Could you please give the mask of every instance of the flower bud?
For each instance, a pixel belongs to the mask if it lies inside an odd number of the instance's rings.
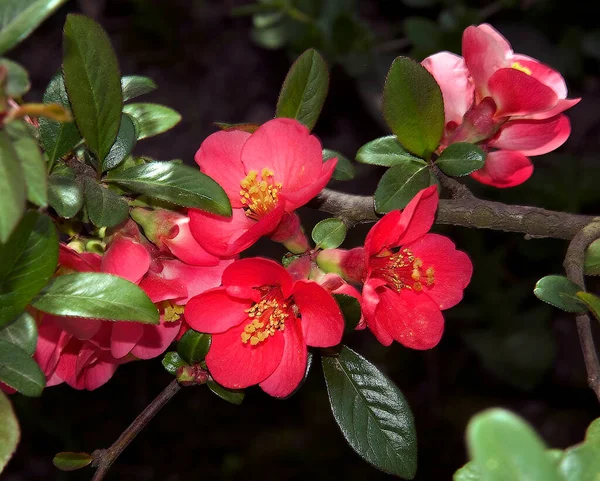
[[[320,252],[316,259],[317,264],[321,269],[327,273],[334,273],[339,275],[349,282],[360,283],[364,278],[366,274],[365,252],[363,248],[356,248],[351,250],[339,249],[326,249]]]

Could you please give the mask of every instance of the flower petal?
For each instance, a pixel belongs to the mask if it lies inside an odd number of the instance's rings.
[[[559,99],[557,105],[552,109],[548,111],[531,115],[524,117],[528,119],[542,120],[550,118],[555,116],[567,110],[574,106],[580,102],[581,98],[577,98],[573,99]]]
[[[377,339],[383,346],[390,346],[394,339],[381,324],[376,316],[377,308],[379,304],[379,291],[385,283],[384,281],[377,279],[373,279],[367,281],[363,287],[361,309],[368,327],[373,333]]]
[[[565,99],[567,95],[567,87],[564,79],[560,73],[546,65],[528,56],[520,54],[515,54],[510,59],[511,62],[515,62],[519,64],[518,66],[526,68],[530,71],[530,75],[544,84],[553,89],[559,99]]]
[[[166,300],[176,300],[188,297],[188,291],[182,280],[176,279],[165,279],[155,273],[151,272],[146,276],[145,276],[139,284],[139,287],[144,290],[153,303],[157,303]]]
[[[220,287],[205,292],[192,298],[187,304],[185,308],[184,315],[187,323],[194,329],[200,332],[211,333],[220,333],[240,324],[248,317],[245,310],[250,308],[253,303],[251,300],[244,300],[231,296],[227,293],[225,288]]]
[[[51,320],[54,324],[78,339],[83,340],[87,340],[94,336],[100,330],[103,320],[77,317],[69,317],[46,315],[47,321]]]
[[[305,204],[316,196],[328,183],[335,169],[337,162],[336,158],[328,160],[322,164],[322,169],[320,174],[308,184],[297,190],[293,191],[286,189],[282,191],[281,197],[285,202],[285,211],[290,212]]]
[[[290,274],[281,265],[274,261],[266,258],[255,257],[238,260],[227,267],[223,272],[222,281],[223,286],[227,287],[229,292],[231,287],[239,287],[245,290],[259,288],[265,286],[276,286],[281,288],[284,298],[290,297],[292,289],[293,281]]]
[[[176,223],[179,229],[177,235],[173,238],[164,238],[163,241],[173,255],[187,264],[202,266],[212,266],[218,264],[220,258],[209,253],[199,244],[193,236],[190,229],[188,217],[183,217]]]
[[[142,325],[143,333],[140,339],[130,352],[139,359],[152,359],[162,354],[175,339],[180,330],[181,320],[166,322],[162,319],[160,325]]]
[[[137,342],[139,341],[143,334],[143,326],[140,324],[132,322],[116,322],[112,329],[111,336],[111,353],[114,358],[121,358],[129,354]]]
[[[86,390],[93,390],[100,387],[110,380],[116,371],[118,366],[118,364],[105,359],[100,359],[91,366],[86,369],[84,373],[84,386]]]
[[[411,242],[427,233],[433,224],[438,205],[439,195],[435,185],[422,190],[416,194],[403,211],[400,221],[400,227],[402,232],[396,242],[396,246]]]
[[[144,246],[130,239],[117,235],[108,248],[102,259],[101,267],[103,272],[122,277],[132,282],[137,284],[147,272],[150,267],[151,258],[149,253]]]
[[[484,184],[500,188],[512,187],[520,184],[526,181],[531,175],[533,171],[533,165],[529,158],[518,152],[503,150],[487,153],[484,167],[472,173],[471,176],[476,180]]]
[[[368,233],[365,240],[365,251],[367,258],[377,255],[380,252],[390,246],[394,245],[400,234],[400,228],[401,212],[397,209],[386,214],[378,221],[375,224]]]
[[[61,243],[59,246],[59,265],[60,265],[79,272],[100,272],[101,260],[102,258],[99,254],[83,252],[85,253],[79,253],[65,245]]]

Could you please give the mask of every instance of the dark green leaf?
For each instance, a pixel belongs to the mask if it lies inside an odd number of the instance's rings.
[[[501,409],[490,409],[473,417],[469,423],[467,430],[467,441],[471,457],[482,474],[482,479],[486,481],[525,481],[530,480],[561,481],[554,464],[547,455],[544,443],[526,422],[511,412]]]
[[[459,142],[452,144],[445,149],[437,160],[436,165],[446,174],[450,176],[462,176],[467,175],[483,167],[485,162],[486,154],[482,149],[472,144]]]
[[[8,238],[16,227],[24,212],[26,201],[26,192],[25,175],[17,154],[8,135],[5,131],[0,130],[0,207],[0,243],[6,242]]]
[[[121,196],[107,188],[102,186],[90,178],[86,178],[84,184],[85,198],[85,202],[89,218],[93,224],[99,227],[111,227],[120,224],[128,217],[129,209],[127,202]]]
[[[412,479],[416,473],[417,459],[416,433],[412,414],[404,397],[398,388],[373,365],[344,345],[338,357],[324,357],[322,361],[329,396],[334,416],[344,436],[350,445],[360,456],[380,470],[407,479]]]
[[[0,340],[0,381],[15,389],[26,396],[35,397],[40,396],[45,386],[46,379],[44,374],[40,369],[36,362],[23,350],[17,346],[4,341]]]
[[[389,167],[408,162],[420,162],[420,159],[407,152],[397,140],[396,135],[391,135],[376,139],[362,146],[358,151],[356,155],[356,160],[362,163]]]
[[[198,208],[215,214],[227,216],[231,216],[231,208],[228,197],[220,186],[213,180],[198,170],[188,166],[165,162],[151,162],[143,165],[136,166],[109,177],[106,181],[116,183],[133,192],[146,195],[187,207]]]
[[[75,216],[81,209],[83,205],[83,190],[80,184],[75,180],[65,176],[59,175],[51,175],[48,180],[48,198],[50,206],[55,210],[60,217],[69,219]]]
[[[0,327],[12,321],[19,315],[35,296],[45,285],[54,272],[58,261],[58,237],[53,223],[48,216],[38,215],[33,228],[29,233],[26,229],[31,229],[31,222],[30,215],[36,216],[36,213],[26,215],[16,232],[19,239],[27,239],[24,243],[25,248],[19,254],[15,255],[16,259],[11,269],[0,282]],[[23,228],[25,232],[18,232]],[[10,240],[8,244],[14,244]]]
[[[0,282],[8,275],[24,250],[29,237],[38,217],[36,212],[30,210],[25,213],[19,224],[6,243],[0,245],[0,259],[3,259],[0,263]]]
[[[240,405],[243,401],[245,394],[244,390],[235,390],[226,388],[220,385],[210,378],[207,383],[208,388],[215,394],[222,399],[226,401],[236,405]]]
[[[159,314],[157,309],[145,293],[135,284],[123,278],[103,273],[95,273],[87,272],[56,276],[34,301],[32,305],[41,311],[60,316],[70,316],[118,321],[132,321],[149,324],[159,324]]]
[[[375,210],[379,213],[384,213],[399,209],[403,209],[414,196],[421,190],[427,187],[431,184],[431,178],[428,165],[422,161],[409,161],[390,168],[382,177],[374,195]]]
[[[93,461],[93,457],[89,453],[61,452],[62,453],[57,453],[53,459],[53,465],[58,469],[65,471],[74,471],[81,468],[88,466]]]
[[[29,313],[25,312],[12,323],[0,329],[0,340],[18,346],[29,355],[33,355],[36,349],[38,333],[37,332],[37,326],[33,317]]]
[[[123,112],[129,115],[133,118],[135,124],[137,135],[137,139],[140,140],[158,135],[171,129],[181,121],[181,115],[174,110],[163,105],[148,103],[134,103],[125,105]]]
[[[580,299],[589,309],[600,322],[600,298],[592,293],[580,291],[576,294],[578,299]]]
[[[0,55],[13,47],[28,36],[31,32],[67,0],[3,0],[0,3]]]
[[[339,247],[345,239],[347,231],[347,227],[341,219],[337,218],[329,218],[321,221],[314,226],[312,233],[312,238],[318,248],[325,249],[330,249]]]
[[[600,470],[600,438],[599,434],[600,428],[600,419],[595,419],[588,428],[584,442],[570,448],[565,451],[559,462],[559,471],[562,476],[561,481],[597,481]]]
[[[190,364],[194,364],[204,360],[210,347],[211,341],[211,335],[197,332],[191,329],[182,336],[177,345],[177,352],[182,358]]]
[[[126,113],[122,115],[118,134],[114,144],[104,160],[103,165],[103,171],[113,169],[120,165],[132,151],[137,141],[135,127],[132,120]]]
[[[172,375],[176,375],[177,371],[179,367],[188,365],[185,360],[183,360],[177,352],[173,351],[168,351],[170,352],[166,352],[161,362],[164,368]]]
[[[312,130],[316,123],[326,98],[328,90],[329,76],[326,63],[319,53],[313,49],[309,49],[298,58],[291,67],[284,81],[277,103],[276,116],[281,117],[294,118]]]
[[[585,258],[585,275],[600,275],[600,239],[597,239],[587,248]]]
[[[20,440],[20,431],[19,424],[8,396],[0,390],[0,419],[2,419],[2,423],[0,423],[0,474],[1,474],[14,453]]]
[[[345,181],[350,180],[354,178],[356,173],[355,169],[350,160],[338,152],[328,149],[323,149],[323,161],[336,157],[337,161],[335,169],[332,175],[333,179],[341,181]]]
[[[439,86],[431,74],[420,64],[406,57],[398,57],[393,62],[386,79],[383,95],[383,114],[388,125],[399,141],[407,150],[420,157],[428,159],[437,148],[443,132],[444,124],[444,109],[441,91]]]
[[[119,128],[123,103],[118,62],[108,37],[100,25],[88,17],[69,14],[64,28],[63,57],[64,79],[76,123],[89,148],[102,163],[115,141]]]
[[[123,101],[127,101],[151,92],[157,88],[156,83],[149,77],[132,75],[130,76],[125,76],[121,78],[121,85],[123,97]]]
[[[563,276],[555,275],[551,275],[542,278],[535,284],[534,293],[539,299],[564,311],[578,313],[582,313],[588,310],[585,304],[577,297],[577,293],[582,290],[578,285]]]
[[[8,75],[4,87],[4,93],[10,97],[20,97],[29,91],[31,85],[28,73],[21,65],[8,59],[0,58],[0,67],[4,67],[6,70]]]
[[[55,161],[70,152],[81,139],[81,136],[74,122],[61,123],[45,117],[39,118],[40,132],[40,140],[49,160],[51,166]],[[59,72],[50,82],[43,96],[43,102],[46,104],[57,104],[71,110],[71,108],[65,87],[62,72]]]
[[[345,294],[334,294],[334,297],[341,309],[345,322],[345,328],[347,332],[353,331],[359,323],[361,318],[361,309],[360,304],[355,297]]]

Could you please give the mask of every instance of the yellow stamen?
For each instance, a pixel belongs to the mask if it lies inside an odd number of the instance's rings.
[[[184,306],[174,304],[169,301],[163,301],[160,305],[163,309],[163,320],[166,322],[173,322],[179,320],[181,316],[184,312]]]
[[[528,75],[531,75],[532,73],[531,69],[528,68],[522,65],[518,62],[514,62],[511,64],[511,68],[518,70]]]
[[[398,292],[403,289],[414,290],[416,293],[422,291],[424,286],[431,287],[435,281],[434,270],[431,266],[424,270],[422,259],[415,257],[413,253],[408,249],[404,249],[396,253],[392,253],[388,251],[385,255],[372,259],[375,264],[374,270],[381,278],[385,279],[390,287]]]
[[[271,299],[265,298],[255,304],[250,308],[245,310],[251,320],[244,328],[244,330],[241,334],[241,340],[245,345],[249,342],[253,347],[264,341],[269,337],[274,336],[276,332],[285,330],[285,321],[289,314],[287,311],[287,304],[283,303],[280,305],[276,299]]]
[[[272,211],[277,205],[278,194],[282,186],[282,183],[276,183],[274,179],[274,172],[267,168],[263,168],[259,179],[257,171],[251,170],[245,178],[240,183],[241,188],[240,193],[240,201],[245,208],[246,215],[251,218],[257,220]]]

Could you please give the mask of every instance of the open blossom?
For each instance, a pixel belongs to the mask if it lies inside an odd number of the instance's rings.
[[[307,346],[322,347],[334,346],[340,342],[344,328],[344,320],[336,302],[326,289],[314,282],[306,280],[296,280],[280,265],[273,261],[262,258],[249,258],[234,262],[224,270],[220,287],[205,292],[191,299],[185,309],[186,320],[195,330],[213,334],[210,350],[206,358],[207,367],[216,381],[228,388],[243,388],[257,384],[268,394],[278,397],[285,397],[292,393],[300,383],[305,373],[307,360]]]
[[[307,128],[295,120],[279,118],[265,123],[252,134],[238,130],[216,132],[208,137],[202,144],[196,155],[195,159],[202,172],[210,176],[221,185],[229,197],[233,213],[231,218],[225,218],[194,209],[189,210],[191,232],[199,243],[212,254],[225,257],[238,253],[250,246],[262,236],[276,234],[283,217],[292,214],[295,209],[305,204],[324,188],[333,173],[337,160],[333,158],[323,163],[321,143]]]
[[[456,250],[454,243],[444,236],[428,233],[433,223],[438,201],[437,187],[433,186],[419,192],[402,212],[393,210],[377,222],[367,235],[364,247],[345,251],[340,249],[324,250],[318,258],[319,264],[342,273],[351,281],[363,283],[362,298],[362,310],[368,327],[382,344],[389,345],[395,340],[407,347],[415,349],[428,349],[437,345],[443,333],[444,321],[441,311],[454,306],[462,299],[463,291],[468,284],[472,274],[472,263],[466,254]]]
[[[466,142],[477,143],[488,152],[484,167],[472,174],[475,179],[485,184],[501,187],[511,187],[522,183],[529,178],[533,171],[533,166],[528,156],[542,155],[556,149],[564,143],[570,134],[570,122],[562,112],[578,103],[580,99],[568,99],[565,81],[558,72],[530,57],[514,53],[508,41],[489,24],[468,27],[463,34],[462,51],[464,58],[448,52],[442,52],[431,56],[423,61],[423,65],[433,75],[440,86],[443,94],[446,126],[441,149],[455,142]]]

